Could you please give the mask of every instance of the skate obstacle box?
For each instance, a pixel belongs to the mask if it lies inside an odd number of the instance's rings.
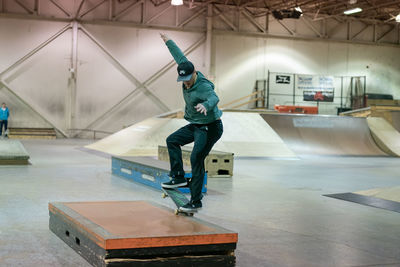
[[[175,215],[172,209],[147,201],[110,201],[106,202],[55,202],[49,203],[49,229],[81,256],[94,266],[213,266],[235,266],[235,251],[238,238],[238,234],[218,226],[193,217]]]
[[[205,161],[205,168],[207,172],[208,177],[221,178],[227,178],[232,177],[233,173],[233,169],[234,153],[228,152],[224,152],[212,150],[206,158]],[[184,164],[190,166],[190,159],[192,148],[183,146],[181,149],[182,151],[182,157]],[[166,146],[158,146],[158,159],[169,162],[169,157],[168,150]]]
[[[128,157],[112,156],[112,173],[114,174],[145,185],[152,187],[161,191],[161,184],[170,180],[169,174],[170,172],[170,166],[168,162],[161,161],[153,158],[147,157]],[[191,178],[192,174],[189,166],[184,166],[185,174],[185,178]],[[203,186],[202,190],[203,194],[207,192],[207,173],[205,173]],[[190,193],[189,188],[179,188],[180,191],[184,193]]]
[[[0,165],[28,165],[30,156],[22,144],[19,140],[15,140],[3,139],[5,140],[0,140]]]

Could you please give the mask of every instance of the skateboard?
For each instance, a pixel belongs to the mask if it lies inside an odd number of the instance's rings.
[[[173,201],[177,208],[176,210],[175,208],[175,215],[183,214],[184,215],[189,216],[193,216],[194,214],[194,212],[189,212],[181,211],[180,208],[181,207],[187,204],[189,201],[185,195],[176,188],[162,188],[163,192],[162,197],[165,198],[169,196]]]

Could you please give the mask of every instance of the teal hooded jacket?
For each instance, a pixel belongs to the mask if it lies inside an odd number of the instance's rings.
[[[7,106],[5,109],[4,111],[0,105],[0,120],[8,120],[9,114],[9,110]]]
[[[219,99],[214,90],[214,84],[205,78],[205,77],[200,71],[196,71],[197,75],[197,78],[194,84],[191,88],[187,89],[182,82],[182,87],[183,95],[185,103],[185,113],[184,118],[191,123],[198,124],[208,124],[213,122],[218,119],[222,116],[222,111],[218,109],[218,105]],[[179,64],[188,61],[188,60],[178,46],[172,40],[168,40],[166,44],[171,54],[175,60],[177,64]],[[200,103],[205,107],[207,111],[207,115],[202,114],[195,109],[195,106]]]

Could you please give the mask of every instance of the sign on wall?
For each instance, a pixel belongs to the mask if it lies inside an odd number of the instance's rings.
[[[297,75],[297,89],[304,91],[303,92],[303,101],[314,101],[329,102],[333,102],[334,96],[334,87],[335,89],[334,81],[334,77],[330,76],[308,75]]]
[[[288,75],[276,75],[276,83],[279,84],[290,84],[290,78],[292,78]]]

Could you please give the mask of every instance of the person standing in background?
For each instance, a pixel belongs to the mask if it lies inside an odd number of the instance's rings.
[[[4,125],[4,129],[5,137],[8,137],[8,126],[9,110],[5,103],[2,103],[2,105],[0,109],[0,136],[2,136],[2,133],[3,127]]]

